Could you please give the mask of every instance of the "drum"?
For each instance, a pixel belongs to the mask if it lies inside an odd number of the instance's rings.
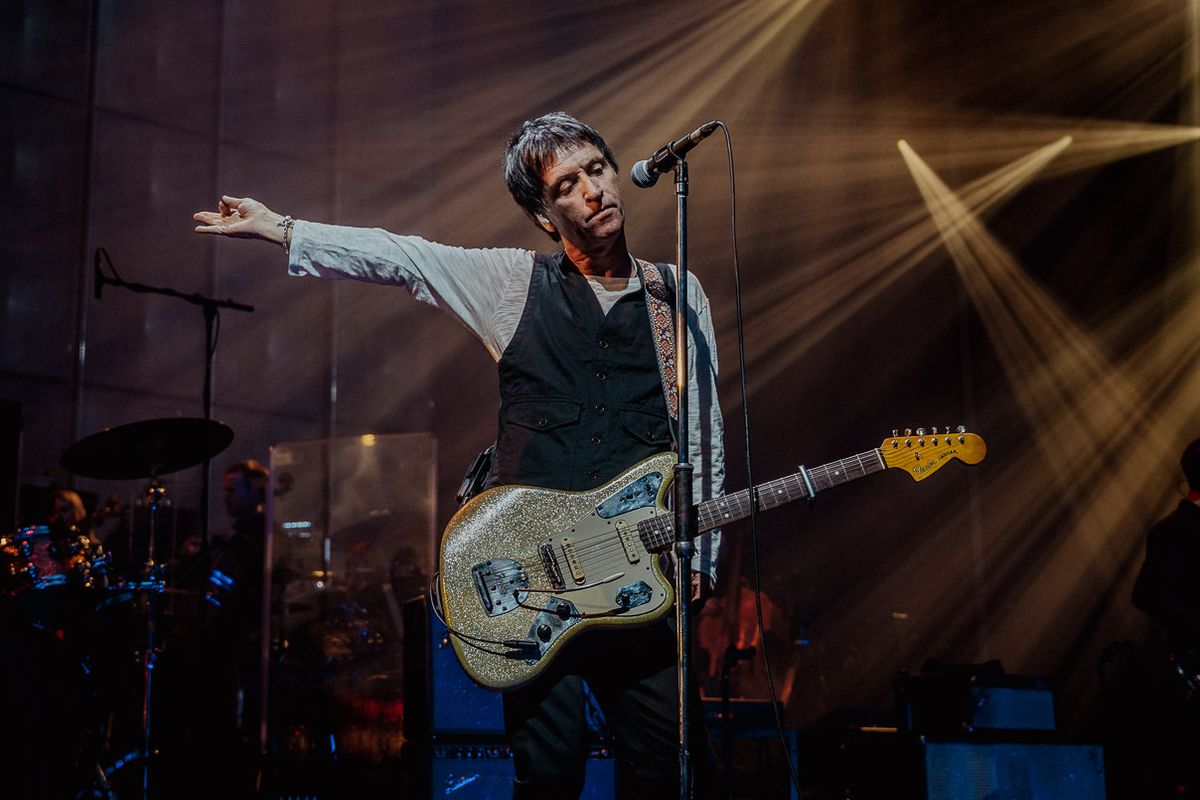
[[[59,587],[91,588],[103,582],[107,566],[107,557],[100,546],[92,543],[89,538],[74,529],[61,530],[41,525],[20,529],[14,536],[0,538],[0,592],[13,596],[28,590],[39,591]]]

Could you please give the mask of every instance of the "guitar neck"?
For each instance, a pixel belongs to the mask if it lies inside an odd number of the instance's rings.
[[[761,484],[754,491],[758,510],[767,510],[798,500],[809,498],[816,493],[885,469],[885,463],[880,450],[876,448],[862,453]],[[703,502],[698,505],[698,534],[750,516],[750,490],[741,491]],[[642,541],[649,551],[654,552],[668,548],[674,540],[672,515],[662,515],[644,521],[638,526]]]

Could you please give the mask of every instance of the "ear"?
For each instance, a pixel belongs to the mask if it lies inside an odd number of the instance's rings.
[[[545,214],[539,213],[535,213],[534,218],[543,229],[548,233],[553,234],[557,232],[553,224]]]

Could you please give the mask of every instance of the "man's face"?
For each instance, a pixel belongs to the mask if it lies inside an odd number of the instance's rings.
[[[227,512],[231,517],[236,518],[255,510],[259,501],[257,494],[248,477],[241,473],[225,473],[223,487],[224,502]]]
[[[623,205],[617,183],[617,173],[594,144],[586,143],[561,151],[542,174],[544,211],[539,220],[544,226],[548,225],[570,244],[585,251],[608,242],[622,233],[624,222]]]

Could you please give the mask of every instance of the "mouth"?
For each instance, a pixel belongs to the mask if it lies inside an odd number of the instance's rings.
[[[589,224],[600,220],[612,212],[617,212],[617,206],[607,206],[586,219]]]

